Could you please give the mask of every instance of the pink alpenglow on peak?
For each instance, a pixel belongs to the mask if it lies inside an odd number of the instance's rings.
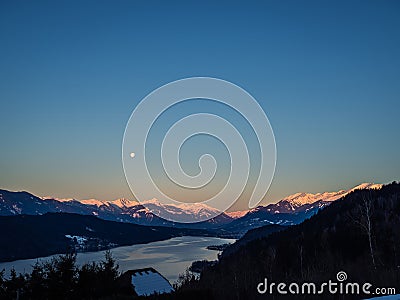
[[[132,200],[130,200],[125,198],[122,198],[111,201],[108,201],[108,203],[113,204],[121,208],[127,207],[125,208],[133,207],[139,205],[140,205],[139,202]]]
[[[310,204],[314,203],[318,201],[325,201],[329,202],[334,201],[342,197],[355,190],[362,189],[379,189],[383,186],[382,184],[366,183],[361,184],[348,190],[342,190],[335,192],[326,192],[313,194],[311,193],[298,193],[288,196],[284,198],[278,202],[284,201],[289,202],[296,206],[302,206],[300,205]]]
[[[248,213],[248,210],[244,210],[246,211],[240,211],[226,212],[227,215],[234,219],[240,218],[241,217]]]

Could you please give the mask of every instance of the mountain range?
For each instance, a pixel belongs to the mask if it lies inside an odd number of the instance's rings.
[[[337,192],[327,192],[314,194],[308,193],[297,193],[286,197],[276,203],[257,207],[249,211],[222,213],[213,219],[203,222],[196,222],[204,215],[211,215],[216,210],[203,204],[197,204],[165,205],[154,199],[147,201],[144,206],[138,202],[123,198],[110,201],[102,201],[94,199],[85,200],[67,199],[60,199],[48,197],[38,197],[27,192],[14,192],[0,189],[0,216],[27,215],[39,215],[58,212],[97,216],[102,219],[121,222],[155,226],[181,227],[216,230],[220,236],[241,236],[250,229],[269,224],[290,225],[297,224],[315,214],[318,210],[357,189],[380,189],[382,184],[364,183],[348,190],[341,190]],[[165,215],[182,214],[196,223],[186,224],[176,223],[165,220],[155,215],[150,211],[162,211]]]

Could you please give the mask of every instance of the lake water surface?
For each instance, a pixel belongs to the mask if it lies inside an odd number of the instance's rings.
[[[120,267],[120,271],[125,271],[131,269],[153,267],[168,279],[172,283],[176,281],[179,274],[184,273],[194,260],[217,260],[218,251],[210,250],[205,248],[210,245],[218,245],[226,243],[232,243],[236,240],[230,239],[224,239],[212,237],[201,237],[185,236],[170,239],[168,240],[122,247],[111,249],[113,256],[117,261]],[[13,266],[18,273],[30,272],[33,266],[38,259],[27,259],[25,260],[19,260],[11,262],[0,263],[0,270],[5,269],[8,273]],[[101,261],[104,257],[104,251],[94,252],[78,253],[77,258],[78,265],[93,261]],[[38,258],[42,261],[50,259],[52,256],[42,258]]]

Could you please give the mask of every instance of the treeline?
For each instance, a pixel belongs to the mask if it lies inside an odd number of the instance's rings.
[[[106,251],[103,261],[98,263],[94,262],[85,264],[79,267],[76,263],[76,253],[69,253],[57,256],[51,260],[46,262],[37,262],[33,267],[31,273],[23,274],[17,274],[13,268],[9,276],[5,276],[5,270],[0,271],[0,299],[41,299],[39,300],[51,299],[131,299],[134,294],[133,288],[120,282],[120,276],[119,267],[115,260],[112,256],[110,251]]]

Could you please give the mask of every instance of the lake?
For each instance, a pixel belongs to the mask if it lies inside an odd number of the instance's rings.
[[[198,260],[217,260],[218,251],[205,249],[208,246],[229,243],[233,243],[235,239],[225,239],[213,237],[202,237],[184,236],[162,241],[115,248],[111,249],[113,256],[117,261],[120,267],[120,271],[149,267],[153,267],[169,280],[171,283],[175,282],[180,274],[185,272],[192,262]],[[10,262],[0,263],[0,270],[6,269],[7,275],[13,266],[18,273],[30,272],[34,263],[38,260],[42,261],[50,259],[54,256],[44,257],[44,258],[20,260]],[[77,258],[78,265],[93,261],[101,261],[104,257],[104,251],[92,252],[78,253]]]

